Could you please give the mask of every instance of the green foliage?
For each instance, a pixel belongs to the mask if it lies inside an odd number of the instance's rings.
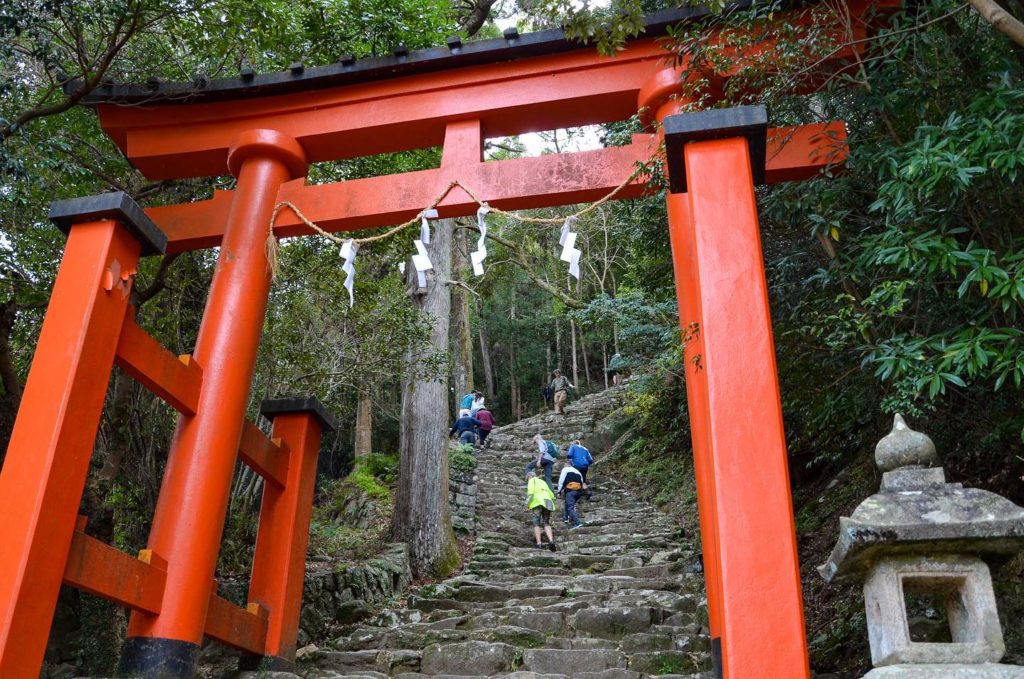
[[[397,467],[397,460],[393,457],[386,457],[378,455],[370,455],[365,462],[361,459],[357,461],[353,470],[344,481],[354,485],[364,492],[368,497],[379,500],[391,500],[391,494],[390,489],[381,482],[386,478],[394,479],[394,472]],[[378,458],[378,462],[369,462],[370,457]],[[375,470],[379,470],[383,473],[378,475]],[[386,463],[380,461],[382,458]]]
[[[368,528],[364,529],[341,525],[315,517],[310,524],[308,553],[336,561],[358,562],[372,557],[380,552],[386,542],[387,528],[386,523],[376,523]]]
[[[396,454],[372,453],[359,459],[356,465],[356,470],[363,469],[371,475],[382,484],[389,487],[393,485],[397,479],[399,461]]]
[[[449,466],[451,470],[463,473],[471,473],[476,467],[476,460],[473,446],[468,444],[461,444],[449,450]]]

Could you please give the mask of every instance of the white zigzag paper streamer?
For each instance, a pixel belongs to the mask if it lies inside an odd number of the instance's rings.
[[[566,219],[562,228],[559,243],[564,247],[560,255],[560,260],[568,262],[570,275],[579,280],[580,276],[579,262],[582,254],[581,250],[575,247],[578,234],[572,230],[572,225],[576,221],[576,217],[571,216]]]
[[[418,287],[423,290],[426,286],[426,279],[425,272],[432,269],[433,267],[423,242],[420,240],[414,240],[414,245],[418,253],[412,256],[412,261],[417,273]]]
[[[343,243],[339,255],[345,260],[342,269],[346,274],[346,278],[343,284],[350,297],[350,308],[354,306],[354,279],[355,271],[354,262],[359,246],[353,239],[348,239]]]
[[[485,204],[478,209],[477,214],[478,226],[480,233],[477,250],[470,254],[474,275],[479,276],[483,275],[484,271],[482,263],[487,256],[486,242],[487,228],[485,216],[491,209]]]
[[[421,215],[421,232],[420,239],[424,244],[429,245],[431,241],[431,234],[428,219],[438,219],[438,213],[436,209],[430,209],[422,211]]]

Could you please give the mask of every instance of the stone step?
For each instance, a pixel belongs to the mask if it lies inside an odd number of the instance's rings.
[[[480,641],[469,641],[460,643],[434,644],[427,647],[422,651],[421,671],[428,675],[489,675],[507,673],[515,669],[518,652],[517,648],[509,644]]]
[[[541,673],[566,673],[570,671],[575,677],[577,673],[586,672],[597,672],[614,668],[627,668],[627,657],[617,650],[607,649],[568,650],[556,649],[530,649],[523,652],[522,668],[526,670]]]
[[[647,631],[653,625],[661,622],[663,618],[662,610],[651,607],[608,607],[604,608],[588,608],[578,611],[574,617],[574,626],[577,631],[596,637],[608,639],[619,639],[628,634]]]
[[[539,431],[563,448],[573,438],[587,439],[605,415],[622,405],[624,390],[610,390],[572,404],[564,416],[545,414],[493,430],[489,448],[477,451],[474,552],[464,572],[443,582],[420,587],[409,596],[405,608],[383,612],[334,643],[334,650],[317,663],[321,676],[397,676],[409,679],[424,677],[505,677],[509,679],[633,679],[663,673],[691,676],[709,666],[706,618],[702,579],[688,570],[698,559],[677,523],[630,493],[599,467],[592,468],[593,501],[576,505],[584,527],[570,531],[562,521],[562,501],[556,510],[553,525],[558,551],[535,549],[530,512],[524,508],[524,467],[533,458],[533,436]]]

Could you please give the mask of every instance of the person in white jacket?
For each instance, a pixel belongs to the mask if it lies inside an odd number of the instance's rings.
[[[570,530],[580,529],[583,525],[579,519],[576,509],[577,502],[584,493],[586,486],[581,472],[574,467],[567,461],[562,467],[558,482],[557,491],[564,499],[563,523],[571,523]]]

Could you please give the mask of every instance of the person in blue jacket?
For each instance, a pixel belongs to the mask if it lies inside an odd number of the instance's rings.
[[[575,440],[570,445],[566,454],[567,461],[582,475],[584,483],[586,483],[587,473],[589,467],[593,462],[593,458],[588,449],[582,445],[579,440]]]
[[[451,428],[449,436],[458,436],[460,443],[476,446],[477,440],[477,434],[478,430],[481,425],[480,421],[467,414],[458,418]]]

